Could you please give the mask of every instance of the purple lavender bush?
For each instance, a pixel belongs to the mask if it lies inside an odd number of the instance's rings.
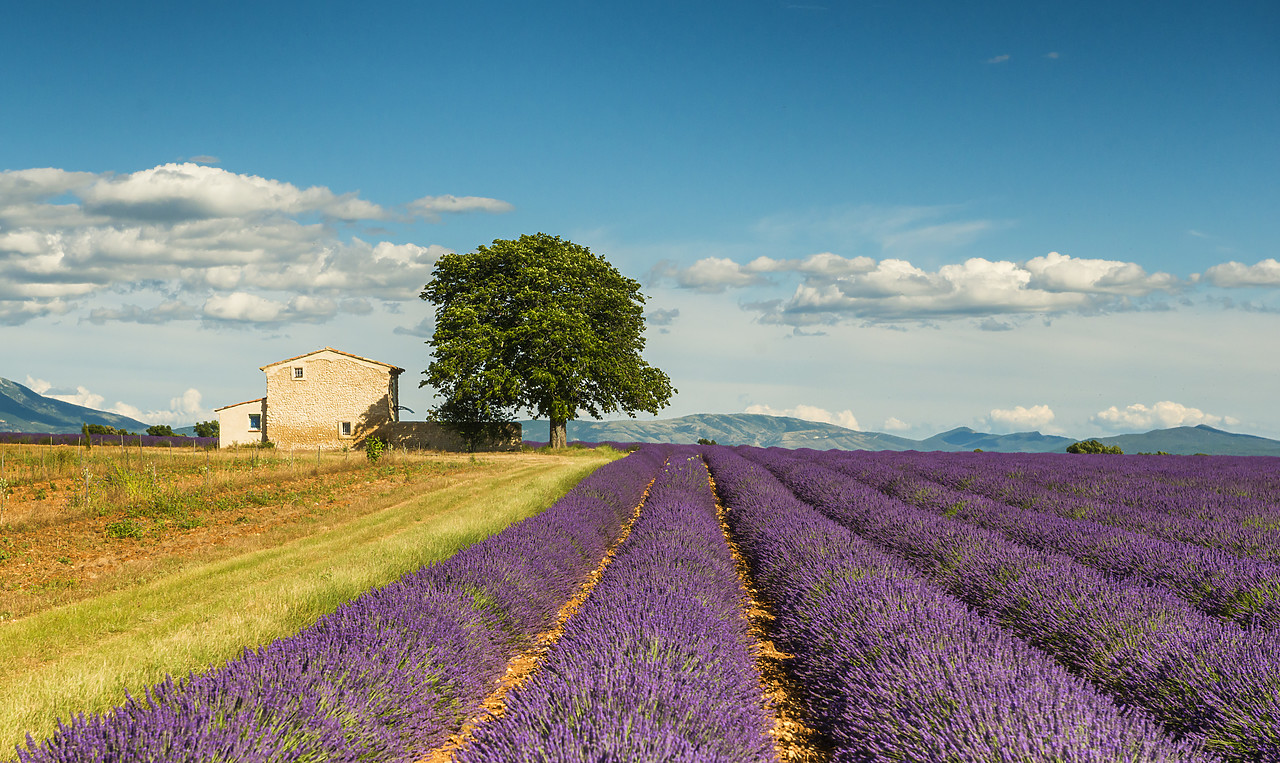
[[[94,445],[118,446],[122,443],[127,447],[185,447],[216,448],[218,444],[218,437],[191,437],[160,435],[126,435],[122,438],[118,435],[92,434],[88,436]],[[28,433],[0,432],[0,443],[15,444],[83,446],[86,436],[79,433]]]
[[[1059,555],[1034,550],[991,531],[975,528],[916,509],[839,473],[815,464],[811,455],[745,448],[742,452],[771,470],[796,496],[857,533],[903,557],[935,583],[1030,642],[1126,706],[1143,707],[1176,736],[1203,742],[1208,750],[1232,761],[1280,760],[1280,633],[1263,629],[1248,630],[1205,616],[1165,590],[1144,585],[1129,585]]]
[[[1174,761],[1207,760],[1189,744],[1166,737],[1156,723],[1140,712],[1126,711],[1042,654],[921,580],[907,565],[878,550],[798,500],[767,471],[725,448],[711,448],[706,452],[734,535],[748,561],[757,587],[775,611],[771,636],[790,655],[789,670],[802,688],[815,727],[830,740],[835,761]]]
[[[695,450],[681,448],[655,483],[642,513],[581,609],[566,622],[564,633],[530,681],[509,694],[505,715],[478,727],[473,742],[454,759],[461,763],[507,763],[517,761],[710,761],[737,763],[774,760],[767,733],[772,723],[753,662],[744,593],[718,519],[706,468]]]
[[[1166,540],[1190,543],[1280,564],[1280,489],[1271,487],[1280,471],[1280,459],[1265,457],[1158,457],[1126,456],[1121,459],[1067,459],[1050,454],[875,454],[873,459],[961,490],[976,493],[1026,509],[1085,519]],[[1138,474],[1117,473],[1126,466]]]
[[[343,605],[298,634],[246,652],[222,667],[178,681],[170,678],[107,714],[75,717],[49,739],[16,750],[22,763],[62,761],[326,761],[413,760],[439,745],[478,709],[514,654],[551,625],[558,610],[596,566],[640,500],[669,449],[654,446],[598,469],[549,509],[473,545],[440,563],[417,571]]]
[[[821,462],[880,491],[929,512],[1002,533],[1010,539],[1037,549],[1064,554],[1082,563],[1118,577],[1139,579],[1163,586],[1208,614],[1233,620],[1247,627],[1280,628],[1280,565],[1236,557],[1222,551],[1185,543],[1168,541],[1082,519],[1067,518],[997,502],[979,494],[959,490],[888,465],[884,459],[826,455]]]

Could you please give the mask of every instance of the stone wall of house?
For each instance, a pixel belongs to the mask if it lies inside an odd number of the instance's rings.
[[[474,451],[504,451],[519,450],[522,442],[522,427],[518,422],[489,425],[484,432],[477,435],[473,443],[468,443],[466,438],[456,430],[435,422],[411,421],[399,421],[385,424],[370,434],[399,449],[414,450],[471,451],[474,444]]]
[[[370,433],[397,420],[393,387],[395,376],[387,366],[353,358],[334,352],[322,352],[264,367],[267,385],[266,408],[266,438],[280,448],[298,447],[332,449],[354,446]],[[300,378],[294,371],[302,368]]]

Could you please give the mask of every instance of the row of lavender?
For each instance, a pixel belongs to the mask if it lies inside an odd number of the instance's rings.
[[[946,457],[947,471],[961,479],[973,480],[1009,491],[1009,496],[1021,500],[1052,502],[1067,499],[1086,507],[1092,504],[1136,507],[1186,518],[1244,522],[1252,518],[1280,518],[1280,458],[1266,457],[1146,457],[1061,459],[1049,454],[957,454]],[[885,460],[930,468],[939,462],[928,454],[902,453]]]
[[[743,615],[746,597],[719,522],[706,468],[696,451],[685,451],[674,456],[654,484],[640,518],[580,610],[568,620],[563,634],[531,681],[510,694],[505,715],[478,728],[474,740],[454,759],[462,763],[509,763],[519,761],[721,761],[731,763],[772,760],[773,754],[767,733],[772,723],[753,662],[748,622]]]
[[[1182,542],[1162,540],[1134,531],[1001,503],[983,495],[950,487],[954,479],[931,480],[875,454],[841,454],[832,452],[814,455],[814,460],[851,476],[880,491],[932,513],[1002,533],[1006,537],[1036,549],[1059,553],[1114,576],[1150,582],[1168,589],[1208,614],[1236,621],[1247,627],[1280,628],[1280,565],[1232,555],[1220,550]]]
[[[558,610],[597,565],[644,494],[670,448],[649,446],[590,475],[552,508],[468,548],[453,557],[351,601],[296,635],[246,653],[222,667],[178,681],[169,679],[104,715],[74,718],[49,739],[17,750],[20,761],[317,761],[412,760],[439,745],[475,712],[518,650],[551,625]]]
[[[757,587],[776,612],[773,633],[780,647],[793,655],[789,662],[818,731],[830,740],[836,761],[942,760],[967,761],[1186,761],[1207,759],[1186,742],[1173,741],[1144,713],[1122,710],[1082,680],[925,581],[907,564],[881,551],[802,502],[765,469],[722,447],[707,453],[734,534],[750,564]]]
[[[87,436],[91,445],[123,446],[127,447],[216,448],[218,444],[218,437],[197,437],[138,435],[123,435],[64,433],[32,433],[0,432],[0,443],[8,444],[84,446]]]
[[[1247,457],[1128,456],[1122,459],[1063,459],[1051,454],[980,454],[956,453],[947,460],[990,474],[1002,473],[1015,479],[1024,479],[1050,489],[1122,504],[1137,495],[1145,502],[1165,503],[1173,510],[1200,505],[1216,510],[1253,506],[1274,507],[1280,502],[1280,458],[1251,456]],[[907,457],[928,455],[905,453]]]
[[[1253,457],[1250,466],[1235,466],[1235,477],[1225,481],[1208,495],[1191,485],[1170,484],[1161,490],[1155,481],[1144,487],[1135,476],[1125,473],[1123,490],[1103,487],[1115,477],[1115,468],[1098,473],[1100,466],[1069,466],[1029,457],[951,455],[941,458],[927,454],[874,454],[874,460],[924,478],[1024,508],[1071,518],[1081,518],[1165,540],[1194,544],[1264,561],[1280,563],[1280,498],[1264,499],[1256,497],[1267,493],[1266,485],[1280,470],[1280,459]],[[1084,458],[1075,461],[1098,464],[1106,459]],[[1208,475],[1197,479],[1201,485],[1212,483]],[[1197,463],[1205,459],[1186,459]]]
[[[998,533],[909,505],[816,462],[813,454],[747,449],[743,453],[766,467],[800,498],[853,531],[908,562],[918,573],[1048,654],[1124,706],[1144,709],[1176,737],[1199,743],[1227,760],[1277,760],[1280,752],[1280,634],[1265,628],[1248,630],[1198,611],[1185,601],[1145,581],[1107,575],[1063,555],[1035,549]]]

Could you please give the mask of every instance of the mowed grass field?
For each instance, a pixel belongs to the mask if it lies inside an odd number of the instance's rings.
[[[358,594],[436,561],[548,507],[593,470],[622,454],[605,449],[542,453],[482,454],[473,461],[454,454],[449,469],[411,469],[412,455],[397,455],[403,476],[392,483],[368,481],[369,495],[348,496],[350,508],[303,516],[254,537],[253,542],[191,552],[152,566],[133,583],[119,575],[99,593],[81,591],[79,599],[0,623],[0,749],[11,751],[30,735],[38,741],[56,730],[57,719],[107,710],[169,676],[179,677],[223,663],[244,651],[295,632]]]

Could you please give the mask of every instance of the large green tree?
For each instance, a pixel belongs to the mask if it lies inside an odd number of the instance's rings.
[[[644,345],[643,297],[637,281],[625,277],[603,258],[583,246],[541,232],[514,240],[498,240],[467,254],[447,254],[439,259],[421,297],[435,305],[437,326],[429,343],[434,357],[420,386],[433,386],[444,401],[432,411],[437,419],[467,428],[510,419],[520,409],[550,420],[550,444],[557,448],[566,445],[566,423],[583,411],[596,418],[620,411],[634,417],[636,410],[657,414],[675,392],[667,375],[640,358]]]

